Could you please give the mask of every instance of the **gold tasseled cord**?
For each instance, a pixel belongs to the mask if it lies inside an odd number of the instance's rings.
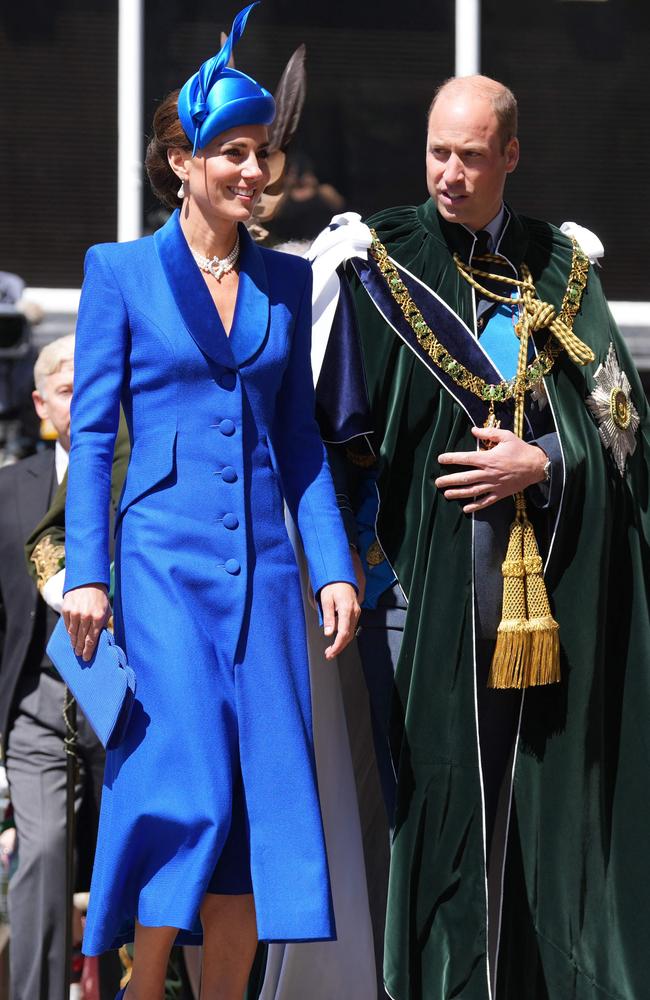
[[[494,688],[523,688],[554,683],[560,680],[559,626],[552,616],[543,575],[543,566],[533,528],[528,518],[524,493],[517,493],[515,497],[515,519],[511,527],[506,558],[502,566],[504,581],[502,615],[498,630],[487,686]],[[523,439],[525,396],[525,379],[529,337],[536,319],[544,318],[544,325],[548,325],[547,312],[551,308],[536,300],[541,309],[535,310],[524,308],[517,329],[520,341],[516,380],[514,432]],[[522,302],[526,304],[526,290],[522,288]]]

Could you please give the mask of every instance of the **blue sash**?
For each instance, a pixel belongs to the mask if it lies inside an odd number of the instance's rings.
[[[503,303],[499,303],[491,313],[480,338],[481,345],[505,379],[512,379],[516,375],[519,352],[519,341],[514,330],[513,319],[513,308]],[[513,297],[518,294],[514,292]]]

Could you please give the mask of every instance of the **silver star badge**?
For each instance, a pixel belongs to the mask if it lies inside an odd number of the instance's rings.
[[[636,434],[640,421],[638,413],[631,399],[631,387],[625,372],[621,370],[613,344],[610,344],[607,358],[598,368],[594,377],[595,388],[586,401],[589,408],[597,420],[599,433],[604,447],[610,450],[621,475],[624,476],[627,457],[633,453],[636,447]]]

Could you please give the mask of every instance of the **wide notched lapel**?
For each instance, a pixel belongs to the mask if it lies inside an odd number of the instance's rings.
[[[230,338],[232,351],[238,365],[242,365],[259,351],[264,343],[268,331],[270,310],[268,290],[268,279],[262,253],[243,225],[240,225],[240,265],[238,294]]]
[[[192,255],[180,225],[180,215],[177,209],[164,226],[154,234],[154,239],[160,261],[177,306],[189,332],[201,351],[215,361],[226,367],[234,367],[235,361],[230,344],[209,291]]]
[[[27,464],[19,463],[17,469],[17,489],[16,493],[18,514],[22,527],[23,534],[26,539],[46,513],[48,508],[55,472],[55,459],[53,451],[48,449],[38,456],[38,461],[33,459]]]

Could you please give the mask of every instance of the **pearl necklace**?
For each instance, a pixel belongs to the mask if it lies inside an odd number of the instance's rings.
[[[238,259],[240,250],[239,234],[237,234],[236,240],[232,250],[226,257],[220,258],[216,255],[211,258],[205,257],[190,247],[192,254],[199,268],[203,271],[210,274],[218,281],[233,268]]]

